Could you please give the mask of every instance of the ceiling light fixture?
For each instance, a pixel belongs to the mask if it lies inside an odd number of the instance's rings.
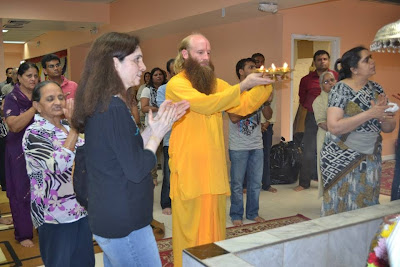
[[[274,14],[278,12],[278,7],[277,3],[267,2],[260,2],[258,7],[258,11],[259,10],[263,12],[269,12]]]
[[[3,41],[3,43],[8,44],[25,44],[25,41]]]
[[[386,52],[384,51],[396,53],[396,49],[400,54],[400,20],[397,21],[386,25],[380,29],[378,31],[375,36],[374,40],[370,47],[370,50],[376,52]]]

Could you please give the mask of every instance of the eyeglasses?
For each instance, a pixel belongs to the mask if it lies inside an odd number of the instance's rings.
[[[46,66],[51,69],[55,68],[59,68],[61,66],[60,63],[56,63],[58,64],[51,64]]]
[[[335,78],[333,78],[323,81],[324,84],[328,84],[330,82],[334,83],[336,81]]]

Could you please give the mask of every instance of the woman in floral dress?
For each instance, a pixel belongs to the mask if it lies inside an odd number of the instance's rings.
[[[40,250],[45,266],[95,266],[92,234],[89,228],[86,210],[77,202],[72,183],[72,171],[76,147],[83,145],[84,141],[78,137],[78,132],[74,129],[69,127],[63,119],[64,115],[67,120],[71,118],[73,106],[73,99],[69,99],[66,106],[65,97],[59,85],[51,81],[45,81],[37,85],[34,90],[32,96],[33,105],[40,114],[35,115],[33,124],[28,127],[23,137],[22,144],[26,161],[27,172],[30,179],[31,191],[31,215],[34,226],[38,229]]]

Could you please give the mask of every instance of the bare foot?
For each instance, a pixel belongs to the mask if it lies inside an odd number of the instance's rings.
[[[35,244],[31,241],[33,240],[27,239],[20,242],[20,244],[24,247],[33,247],[34,245]]]
[[[247,193],[247,189],[245,187],[243,190],[243,194],[246,194]]]
[[[271,185],[267,191],[272,193],[276,193],[277,191],[277,189],[272,187]]]
[[[232,222],[234,226],[242,226],[243,225],[243,221],[241,220],[233,220]]]
[[[293,190],[297,192],[305,190],[306,188],[303,187],[299,185],[300,186],[295,187]]]
[[[162,213],[165,215],[171,215],[172,213],[172,212],[171,208],[164,208],[163,210],[162,208]]]
[[[13,219],[10,217],[1,217],[0,220],[0,224],[11,225],[13,223]]]
[[[258,216],[254,218],[253,221],[260,222],[264,222],[265,220],[265,219],[259,216]]]

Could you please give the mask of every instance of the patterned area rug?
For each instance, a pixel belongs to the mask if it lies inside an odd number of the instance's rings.
[[[227,239],[240,236],[267,230],[305,221],[310,220],[310,219],[300,214],[298,214],[293,216],[282,218],[270,220],[260,223],[254,223],[236,227],[231,227],[227,228]],[[172,267],[173,265],[172,242],[172,238],[168,238],[157,241],[157,243],[163,267]]]
[[[388,161],[384,161],[382,164],[382,173],[380,189],[380,194],[386,195],[389,196],[391,195],[391,188],[393,180],[394,175],[395,161],[396,160],[390,160]]]
[[[23,248],[14,238],[14,230],[13,226],[0,225],[0,266],[39,266],[43,265],[40,255],[37,232],[35,229],[33,241],[35,245],[33,248]],[[260,223],[254,223],[236,227],[227,228],[227,239],[280,227],[287,225],[310,220],[310,219],[300,214],[283,218],[275,219]],[[157,243],[162,263],[162,266],[173,266],[172,243],[172,238],[157,240]],[[0,203],[0,210],[3,216],[10,216],[10,210],[9,203]],[[94,245],[95,253],[103,252],[94,240]]]

